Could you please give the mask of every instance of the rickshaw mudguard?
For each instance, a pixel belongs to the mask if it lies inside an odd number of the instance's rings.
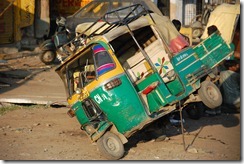
[[[112,123],[107,121],[102,121],[104,122],[101,122],[97,131],[91,135],[90,136],[91,141],[94,142],[95,142],[100,138],[108,131],[110,131],[117,135],[121,140],[123,144],[127,143],[128,141],[126,137],[122,134],[118,132],[117,128]]]
[[[49,51],[47,50],[52,51],[56,51],[56,47],[53,41],[51,40],[53,39],[47,39],[49,40],[45,40],[40,46],[40,49],[43,51]]]
[[[105,121],[101,121],[99,124],[97,129],[96,132],[95,132],[89,136],[92,142],[94,142],[98,140],[108,129],[109,128],[113,125],[111,122]]]

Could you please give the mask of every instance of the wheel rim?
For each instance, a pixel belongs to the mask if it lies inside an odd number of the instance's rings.
[[[209,86],[208,88],[207,86],[207,93],[211,99],[216,100],[218,99],[218,93],[217,92],[213,87]]]
[[[49,51],[47,51],[44,55],[43,57],[44,61],[51,62],[52,62],[52,61],[54,57],[54,56],[53,52]]]
[[[119,143],[114,139],[110,137],[110,139],[109,137],[107,141],[107,145],[109,149],[109,150],[114,152],[118,151]]]

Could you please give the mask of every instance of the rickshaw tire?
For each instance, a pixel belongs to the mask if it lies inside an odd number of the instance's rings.
[[[185,110],[189,117],[190,118],[195,120],[199,120],[201,117],[205,108],[204,104],[201,102],[194,102],[189,104],[182,110]]]
[[[202,101],[208,108],[213,109],[220,106],[221,105],[223,100],[222,99],[222,95],[219,89],[213,82],[209,81],[205,81],[201,83],[201,87],[198,91],[198,94],[202,100]]]
[[[102,137],[97,140],[97,145],[100,152],[103,156],[110,160],[117,160],[123,157],[124,155],[124,146],[122,142],[118,136],[113,133],[108,131]]]
[[[45,51],[40,54],[39,58],[41,61],[42,62],[46,65],[49,65],[53,63],[56,58],[57,55],[55,51],[47,50],[49,51]]]

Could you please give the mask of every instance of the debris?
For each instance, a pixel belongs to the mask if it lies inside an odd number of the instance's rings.
[[[0,83],[0,88],[5,87],[10,87],[12,85],[9,84],[4,83],[6,84],[3,83]]]
[[[34,123],[33,126],[37,126],[41,124],[39,123]]]
[[[62,131],[60,132],[58,133],[60,134],[64,134],[66,132]]]
[[[170,140],[170,138],[168,137],[166,137],[165,140],[166,141]]]
[[[51,124],[47,123],[46,125],[47,127],[51,127]]]
[[[23,156],[30,156],[30,154],[28,153],[21,153],[18,155]]]
[[[129,152],[130,153],[134,153],[137,152],[133,149],[130,149]]]
[[[8,62],[5,60],[1,60],[0,58],[0,64],[6,64]]]
[[[155,156],[154,157],[155,159],[159,159],[159,157]]]
[[[197,149],[193,148],[189,148],[188,150],[187,148],[187,152],[195,154],[198,153]]]
[[[10,53],[12,56],[12,54],[17,55],[15,54],[19,52],[18,48],[14,47],[4,47],[3,49],[2,47],[2,51],[4,54],[8,54],[9,57]]]
[[[155,139],[155,142],[165,141],[167,137],[165,136],[167,135],[162,135],[160,136]]]

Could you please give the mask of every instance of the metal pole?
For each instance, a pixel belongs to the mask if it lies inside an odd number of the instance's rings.
[[[182,137],[183,141],[183,146],[185,152],[186,150],[185,142],[184,133],[184,127],[182,119],[182,109],[180,101],[179,102],[179,110],[180,114],[181,126]]]

